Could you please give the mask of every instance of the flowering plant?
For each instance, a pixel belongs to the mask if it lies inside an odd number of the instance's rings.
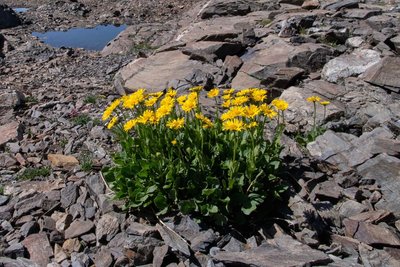
[[[178,95],[177,91],[171,89],[164,93],[148,93],[143,89],[115,100],[106,108],[102,120],[108,121],[107,128],[113,130],[122,150],[113,156],[114,166],[105,169],[105,177],[118,198],[126,198],[128,206],[132,208],[154,210],[160,215],[172,210],[179,210],[183,213],[196,215],[200,218],[210,219],[220,225],[233,220],[238,222],[255,211],[257,207],[267,199],[277,197],[284,189],[284,185],[277,175],[280,164],[279,154],[282,148],[279,140],[283,130],[284,112],[289,106],[284,100],[276,99],[269,105],[266,103],[267,91],[256,88],[237,91],[233,89],[226,90],[214,89],[208,92],[202,91],[202,87],[194,87],[186,94]],[[207,114],[200,103],[200,97],[214,99],[216,110],[215,114]],[[278,122],[271,140],[264,139],[265,124],[274,120]]]
[[[306,132],[304,136],[300,134],[298,134],[295,138],[298,143],[303,146],[306,146],[308,142],[309,143],[315,141],[318,136],[323,134],[324,133],[326,129],[320,125],[317,125],[317,118],[316,120],[317,112],[317,103],[323,107],[323,120],[327,119],[326,118],[326,116],[327,106],[331,103],[328,101],[324,100],[324,101],[318,96],[311,96],[306,99],[306,101],[312,103],[313,105],[313,123],[312,128],[310,131]]]

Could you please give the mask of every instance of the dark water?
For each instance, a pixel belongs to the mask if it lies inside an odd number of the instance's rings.
[[[33,36],[38,37],[41,41],[54,47],[60,47],[81,48],[89,50],[94,50],[99,51],[103,49],[109,41],[113,39],[122,31],[126,29],[126,25],[117,26],[111,25],[100,25],[94,28],[74,28],[67,31],[51,31],[43,33],[35,32],[32,33]]]
[[[28,8],[13,8],[13,10],[17,13],[24,13],[28,11],[30,9]]]

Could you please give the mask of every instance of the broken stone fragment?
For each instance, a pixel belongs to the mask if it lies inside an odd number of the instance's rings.
[[[79,164],[79,161],[73,156],[64,155],[60,154],[48,154],[47,158],[51,163],[53,167],[66,168],[66,169],[75,167],[76,166]]]

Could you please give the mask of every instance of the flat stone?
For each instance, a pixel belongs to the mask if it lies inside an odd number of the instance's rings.
[[[112,215],[109,213],[102,215],[96,225],[96,237],[98,244],[101,243],[110,241],[120,230],[119,223],[119,221],[117,217]]]
[[[22,243],[27,249],[29,253],[30,257],[30,261],[31,260],[40,266],[46,266],[50,261],[50,259],[53,255],[53,251],[50,244],[48,239],[46,233],[43,232],[39,233],[30,235],[23,240]]]
[[[336,11],[342,8],[358,8],[359,0],[343,0],[341,1],[334,1],[329,3],[322,6],[322,8],[329,10],[333,10]]]
[[[263,244],[257,248],[239,252],[218,252],[214,258],[219,261],[227,265],[242,265],[266,267],[274,266],[278,267],[314,265],[322,265],[330,262],[331,261],[327,255],[320,251],[312,249],[310,247],[299,242],[290,237],[283,235],[272,240],[267,244]]]
[[[243,0],[213,0],[208,2],[199,15],[202,19],[206,19],[215,16],[233,16],[240,15],[242,16],[247,14],[251,11],[250,2]]]
[[[31,234],[39,232],[40,228],[38,223],[34,221],[30,221],[21,226],[20,231],[21,235],[25,237],[26,237]]]
[[[7,203],[9,199],[9,197],[8,196],[0,195],[0,206],[7,204]]]
[[[366,71],[363,75],[364,80],[374,85],[378,85],[398,93],[400,90],[400,79],[398,79],[399,75],[400,75],[400,71],[398,67],[400,63],[400,57],[385,57],[375,65]]]
[[[382,14],[382,10],[378,9],[358,9],[354,8],[352,9],[348,9],[343,16],[343,17],[347,18],[360,19],[367,19],[373,16],[379,15]]]
[[[316,186],[311,193],[310,198],[316,200],[316,199],[323,200],[337,201],[339,200],[341,196],[341,192],[343,189],[334,182],[332,181],[327,181],[322,183],[321,183]]]
[[[169,250],[169,248],[167,245],[163,245],[165,246],[157,247],[155,248],[153,252],[153,259],[152,266],[155,267],[159,267],[163,266],[163,262]]]
[[[395,233],[393,233],[388,229],[384,227],[379,226],[364,222],[356,221],[345,219],[343,223],[345,227],[346,236],[354,238],[366,244],[371,245],[400,246],[400,240]]]
[[[350,220],[367,222],[368,223],[376,224],[380,222],[389,220],[393,217],[392,213],[385,210],[377,210],[375,211],[371,211],[365,212],[349,217]]]
[[[399,54],[400,54],[400,35],[397,36],[390,39],[390,40],[393,44],[395,47],[396,52]]]
[[[357,202],[353,200],[348,200],[341,205],[339,211],[341,217],[344,218],[348,218],[354,215],[357,215],[363,212],[368,210],[368,208],[367,206]]]
[[[69,258],[68,257],[68,256],[64,251],[60,245],[56,244],[55,243],[54,254],[54,258],[57,263],[60,263]]]
[[[11,108],[16,108],[22,106],[24,103],[24,94],[18,91],[14,90],[10,92],[5,92],[1,94],[0,95],[0,107]]]
[[[68,239],[75,238],[87,233],[93,229],[94,227],[94,223],[91,221],[74,220],[71,224],[65,231],[65,238]]]
[[[16,258],[18,259],[13,259],[4,257],[0,257],[0,263],[2,266],[9,267],[43,267],[30,260],[20,257]],[[45,264],[44,266],[46,266]]]
[[[319,1],[317,0],[307,0],[303,2],[302,7],[304,9],[309,10],[318,8],[320,5]]]
[[[76,202],[78,195],[78,186],[74,184],[69,184],[69,185],[61,190],[61,204],[63,208],[66,208],[70,206]]]
[[[161,91],[173,85],[178,81],[185,82],[185,78],[197,69],[202,70],[209,73],[213,73],[218,71],[215,67],[194,60],[190,60],[190,57],[179,51],[167,51],[169,52],[164,52],[153,55],[148,58],[140,58],[135,60],[123,68],[116,76],[116,82],[121,84],[123,88],[129,92],[134,91],[139,88],[145,88],[152,92]]]
[[[143,224],[135,222],[131,222],[127,228],[125,230],[126,233],[129,234],[143,236],[153,236],[157,231],[157,229],[153,226]]]
[[[379,202],[375,204],[375,208],[379,209],[383,209],[392,212],[396,218],[400,218],[400,207],[398,204],[398,199],[400,199],[400,159],[390,156],[386,154],[380,154],[374,158],[370,159],[361,165],[357,169],[358,173],[365,179],[375,179],[380,186],[383,197]]]
[[[16,165],[17,162],[14,157],[13,157],[8,153],[1,153],[0,156],[0,167],[5,169],[13,166]]]
[[[187,242],[179,235],[171,229],[168,226],[164,225],[157,224],[156,227],[165,243],[172,248],[178,250],[184,254],[188,256],[191,255],[191,251],[189,246]]]
[[[375,64],[379,62],[380,58],[380,54],[374,50],[366,49],[358,49],[349,54],[340,56],[331,60],[323,67],[322,72],[322,78],[327,81],[336,83],[337,82],[351,76],[355,76],[364,73],[367,69],[371,67]]]
[[[359,247],[359,254],[363,264],[363,266],[400,266],[400,261],[398,257],[396,258],[389,254],[387,251],[379,249],[370,249],[372,248],[366,245],[362,244]]]
[[[75,167],[75,166],[79,165],[79,161],[73,156],[58,154],[48,154],[47,158],[51,163],[53,167],[66,168],[66,169]]]
[[[18,122],[14,121],[3,125],[0,125],[0,147],[6,144],[7,142],[21,140],[22,138],[23,128],[21,124]]]
[[[112,266],[113,261],[113,257],[109,249],[103,246],[97,251],[97,252],[94,257],[94,260],[95,266],[100,267],[105,267]]]
[[[16,243],[11,245],[3,251],[4,255],[5,256],[11,258],[24,257],[25,255],[25,247],[20,243]],[[1,265],[1,261],[0,263]]]
[[[63,244],[62,248],[66,253],[70,254],[74,252],[79,252],[81,249],[81,244],[78,238],[74,238],[72,239],[67,239]]]

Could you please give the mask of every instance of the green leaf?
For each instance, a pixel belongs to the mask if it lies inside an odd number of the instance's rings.
[[[189,214],[195,211],[197,206],[195,202],[192,200],[184,200],[179,203],[179,207],[182,213],[185,214]]]
[[[163,210],[168,207],[168,205],[166,197],[161,194],[158,194],[154,200],[154,203],[158,210]]]

